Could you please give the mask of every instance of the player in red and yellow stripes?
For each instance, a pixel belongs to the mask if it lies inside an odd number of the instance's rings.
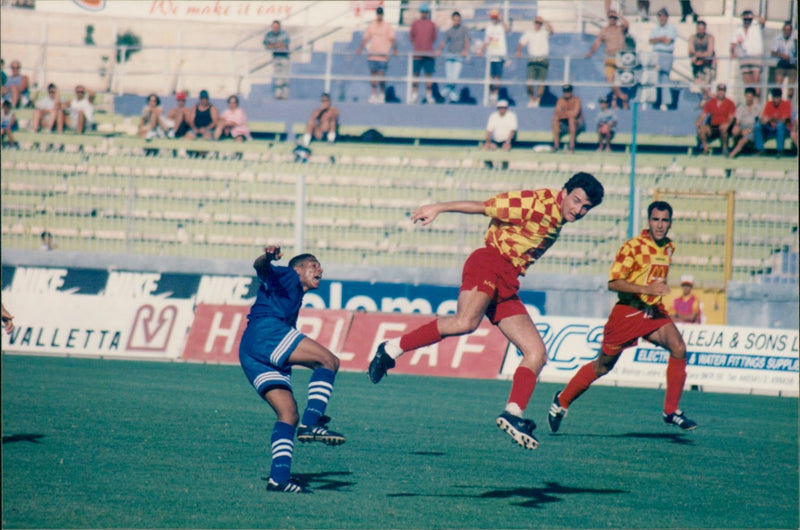
[[[485,201],[460,201],[436,203],[421,206],[412,213],[412,220],[428,226],[440,213],[449,212],[486,215],[492,219],[485,236],[485,246],[474,251],[465,262],[455,315],[442,316],[398,338],[381,343],[369,367],[369,377],[374,384],[379,382],[402,353],[441,341],[445,337],[466,334],[476,330],[485,314],[519,350],[523,357],[513,377],[512,386],[505,410],[497,419],[498,426],[505,431],[520,445],[529,449],[537,449],[538,441],[532,432],[536,424],[522,416],[533,392],[539,374],[547,359],[545,347],[541,337],[519,296],[519,278],[556,240],[565,223],[577,221],[602,202],[604,191],[602,185],[590,174],[581,172],[572,176],[561,190],[547,189],[512,191],[500,194]]]
[[[620,249],[611,268],[608,289],[618,293],[618,302],[613,308],[605,326],[600,355],[596,359],[580,368],[563,390],[555,394],[547,416],[551,432],[558,432],[562,420],[572,402],[585,392],[594,381],[611,371],[623,350],[636,344],[641,337],[668,350],[670,354],[666,372],[666,394],[664,403],[663,418],[665,423],[678,426],[685,431],[697,428],[697,423],[686,417],[678,407],[686,377],[686,346],[680,333],[662,303],[662,297],[670,293],[667,279],[674,245],[667,236],[671,227],[673,210],[669,202],[655,201],[648,206],[648,228],[638,236],[627,241]]]

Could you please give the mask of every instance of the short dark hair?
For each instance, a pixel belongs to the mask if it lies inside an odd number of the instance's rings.
[[[461,17],[461,15],[458,11],[454,11],[451,15],[451,18],[455,16],[457,16]]]
[[[753,87],[747,87],[746,89],[745,87],[744,93],[745,95],[749,93],[749,94],[756,95],[756,89]]]
[[[653,210],[666,211],[669,213],[670,221],[672,220],[673,210],[671,205],[665,201],[653,201],[648,207],[648,219],[652,214]]]
[[[231,100],[235,100],[236,103],[239,104],[239,99],[237,95],[230,95],[227,101],[230,102]]]
[[[293,268],[303,265],[307,261],[311,260],[312,261],[318,261],[316,257],[312,254],[308,253],[304,253],[296,256],[291,259],[288,264],[289,267],[295,269]]]
[[[782,89],[780,88],[772,88],[770,91],[772,97],[782,97]]]
[[[43,231],[41,234],[40,238],[43,240],[47,237],[52,237],[52,234],[48,231]]]
[[[701,26],[707,27],[707,26],[706,22],[702,20],[698,20],[696,23],[697,26],[703,25]]]
[[[148,103],[151,97],[155,97],[156,99],[156,104],[159,105],[161,104],[160,98],[157,94],[153,93],[152,93],[147,96],[147,101]]]
[[[584,172],[580,172],[573,175],[564,185],[564,187],[568,193],[577,188],[581,188],[586,193],[587,197],[591,202],[593,207],[597,206],[602,202],[604,195],[604,189],[601,183],[591,174]]]

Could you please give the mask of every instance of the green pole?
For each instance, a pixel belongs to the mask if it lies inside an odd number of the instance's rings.
[[[629,205],[628,228],[628,240],[634,236],[634,228],[637,214],[636,209],[635,166],[636,168],[637,130],[638,108],[639,102],[634,99],[632,110],[632,128],[631,151],[631,165],[629,181]]]

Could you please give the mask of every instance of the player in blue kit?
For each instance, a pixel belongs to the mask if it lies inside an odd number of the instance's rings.
[[[256,298],[248,316],[248,323],[241,340],[239,352],[240,361],[245,374],[261,397],[273,408],[277,415],[271,438],[272,461],[267,490],[294,493],[309,493],[309,489],[290,478],[295,432],[297,428],[297,439],[302,442],[321,442],[328,445],[338,445],[345,442],[345,438],[340,434],[327,429],[328,417],[324,415],[339,366],[339,359],[326,348],[301,333],[295,326],[305,292],[319,287],[323,270],[318,260],[312,254],[301,254],[292,258],[287,266],[275,266],[270,263],[283,257],[279,246],[267,246],[253,264],[260,283]],[[307,406],[300,419],[292,390],[291,365],[301,365],[314,370],[309,382]]]

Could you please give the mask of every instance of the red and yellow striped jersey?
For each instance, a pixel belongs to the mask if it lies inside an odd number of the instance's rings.
[[[486,215],[492,218],[485,236],[486,245],[495,249],[515,267],[520,275],[524,275],[528,267],[541,257],[556,240],[564,223],[561,214],[562,199],[559,190],[541,189],[533,190],[512,191],[499,194],[485,201],[484,206]]]
[[[620,248],[610,269],[609,281],[621,279],[637,285],[649,285],[656,278],[662,278],[666,283],[668,275],[671,257],[674,252],[674,246],[671,240],[667,239],[667,243],[660,248],[651,237],[649,230],[645,229],[640,235],[629,240]],[[656,305],[661,303],[662,296],[627,293],[618,293],[619,301],[623,303],[640,302],[650,305]]]

